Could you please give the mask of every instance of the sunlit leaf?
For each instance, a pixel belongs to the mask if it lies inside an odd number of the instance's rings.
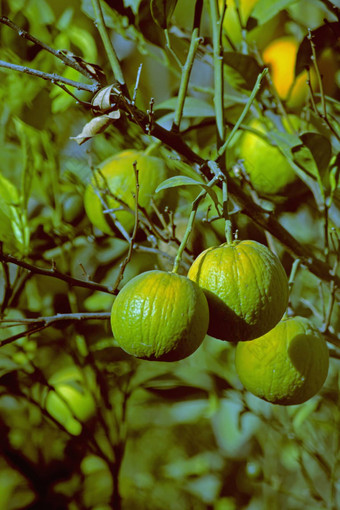
[[[156,188],[155,193],[159,192],[165,189],[181,186],[199,186],[203,188],[209,195],[212,199],[215,205],[218,207],[218,198],[216,192],[210,187],[204,183],[200,181],[191,178],[187,176],[178,176],[172,177],[164,181]]]
[[[154,20],[161,28],[166,29],[168,25],[177,3],[177,0],[151,0],[150,6],[151,8],[151,13]]]
[[[259,0],[256,4],[253,11],[252,10],[251,16],[257,19],[260,24],[263,24],[268,21],[281,11],[285,9],[290,5],[296,2],[298,0],[278,0],[273,2],[272,0]]]
[[[241,75],[244,80],[243,87],[248,90],[252,90],[254,86],[258,76],[261,71],[261,68],[253,57],[239,53],[233,52],[224,52],[223,57],[225,64],[226,64],[234,69]]]
[[[330,143],[328,139],[322,135],[313,132],[305,133],[300,137],[304,144],[310,151],[313,157],[318,169],[321,176],[324,174],[328,167],[331,158],[332,152],[332,148]]]

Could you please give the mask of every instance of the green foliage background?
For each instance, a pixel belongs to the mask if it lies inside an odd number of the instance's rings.
[[[318,278],[302,265],[294,276],[289,312],[309,318],[321,329],[330,309],[329,325],[331,361],[329,375],[322,392],[304,404],[287,408],[268,404],[245,392],[234,371],[234,345],[208,338],[191,358],[170,364],[134,360],[115,345],[108,321],[61,323],[0,348],[0,510],[29,508],[117,510],[121,508],[188,510],[336,509],[340,507],[339,475],[339,342],[336,338],[340,322],[333,285]],[[94,229],[85,215],[82,198],[93,167],[110,155],[129,148],[145,150],[153,141],[124,116],[105,132],[80,147],[70,137],[77,135],[92,115],[59,87],[27,75],[0,68],[0,235],[3,251],[43,268],[55,267],[62,273],[112,286],[129,246],[121,237],[109,237]],[[307,131],[319,135],[318,139],[286,137],[273,130],[270,136],[297,168],[302,193],[292,199],[260,197],[260,201],[298,241],[334,266],[339,245],[335,233],[339,226],[339,140],[307,104],[297,114],[309,122]],[[139,65],[143,64],[136,105],[145,111],[154,97],[156,119],[169,129],[173,118],[181,73],[166,45],[164,30],[154,22],[167,23],[157,12],[164,2],[141,0],[103,2],[105,17],[131,94]],[[225,39],[225,111],[229,132],[245,105],[261,67],[250,50],[258,25],[277,19],[278,36],[289,32],[302,41],[308,28],[317,29],[324,21],[336,22],[327,2],[259,0],[245,39],[230,44]],[[66,49],[102,67],[111,81],[112,73],[95,25],[91,0],[9,0],[0,2],[0,12],[53,48]],[[0,272],[1,315],[6,319],[21,319],[67,313],[110,311],[113,295],[73,286],[62,280],[28,272],[12,264],[1,263]],[[204,41],[195,60],[181,125],[188,144],[205,159],[216,158],[210,20],[206,1],[201,26]],[[0,25],[0,59],[78,80],[79,74],[36,46],[22,39],[5,25]],[[195,1],[179,0],[168,24],[173,50],[183,63],[190,41]],[[269,237],[235,205],[235,214],[231,216],[241,238],[252,238],[268,244],[279,254],[289,275],[295,258],[273,236]],[[120,286],[140,272],[165,264],[157,255],[158,241],[141,234]],[[205,247],[223,242],[222,222],[203,223],[210,201],[200,205],[196,232],[186,264]],[[56,390],[55,376],[67,367],[63,382],[79,395],[78,406],[92,409],[82,415],[65,404],[60,418],[48,407],[48,395]],[[266,112],[277,127],[283,114],[266,89],[250,110],[249,117]],[[176,153],[157,143],[153,151],[167,160],[173,171],[193,176],[193,170],[178,161]],[[188,217],[195,191],[185,187],[181,188],[174,221]],[[326,107],[339,134],[339,78],[336,74],[337,86]],[[0,341],[21,332],[24,325],[1,323]],[[228,152],[228,168],[238,169],[237,133]],[[334,233],[328,256],[324,249],[325,203],[329,230]],[[74,92],[81,101],[91,101],[89,92]],[[259,51],[269,41],[258,41]],[[176,2],[168,2],[169,15]]]

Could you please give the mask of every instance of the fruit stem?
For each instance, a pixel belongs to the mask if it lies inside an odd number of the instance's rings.
[[[154,142],[149,144],[148,146],[144,151],[144,155],[150,155],[156,150],[160,147],[161,143],[161,141],[159,140],[155,140]]]
[[[187,94],[188,86],[191,72],[197,50],[201,41],[199,34],[199,27],[195,27],[193,31],[192,35],[189,49],[186,61],[182,69],[182,74],[175,113],[174,118],[171,130],[177,132],[179,131],[180,124],[183,113],[185,99]]]
[[[258,76],[255,84],[247,102],[241,114],[233,128],[224,144],[219,148],[218,153],[218,157],[221,157],[226,150],[232,139],[235,134],[239,128],[244,119],[248,112],[257,94],[260,89],[262,80],[268,73],[268,68],[265,68]]]
[[[223,2],[222,12],[220,14],[219,9],[218,0],[210,0],[210,10],[213,38],[213,57],[214,79],[214,102],[216,119],[217,135],[217,147],[219,148],[225,137],[224,101],[224,75],[223,68],[224,64],[223,57],[222,32],[223,26],[223,21],[226,10],[226,2]]]
[[[227,243],[227,244],[231,244],[233,240],[232,233],[232,226],[231,221],[229,216],[228,205],[228,198],[227,181],[228,180],[224,179],[222,185],[223,208],[223,216],[225,220],[225,236]]]
[[[193,202],[192,205],[192,210],[190,214],[186,230],[183,238],[176,255],[172,271],[172,273],[177,273],[182,256],[193,227],[198,207],[201,201],[207,194],[207,190],[202,190]],[[206,186],[212,187],[216,182],[220,178],[214,177]]]
[[[102,9],[100,4],[100,0],[92,0],[92,4],[95,16],[95,24],[100,34],[102,41],[114,75],[115,79],[122,85],[124,90],[124,94],[129,97],[128,91],[119,61],[108,34],[106,28],[103,14]]]

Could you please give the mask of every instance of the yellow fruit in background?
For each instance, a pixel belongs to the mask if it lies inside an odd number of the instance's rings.
[[[246,240],[209,248],[199,255],[192,265],[188,273],[188,278],[196,282],[204,291],[208,302],[210,318],[208,334],[218,339],[236,342],[250,340],[264,334],[274,327],[284,314],[288,303],[288,282],[286,274],[278,258],[265,246],[255,241]]]
[[[294,107],[302,105],[305,101],[309,91],[307,83],[308,76],[307,71],[302,72],[295,80],[295,67],[296,57],[299,46],[299,42],[292,36],[286,36],[274,40],[265,48],[262,55],[264,64],[269,66],[273,83],[281,99],[285,100],[289,106]]]
[[[133,356],[151,361],[176,361],[191,355],[201,344],[207,332],[209,317],[208,305],[203,291],[194,283],[181,275],[154,270],[139,275],[128,282],[119,293],[113,304],[111,315],[111,324],[114,337],[120,347]]]
[[[65,427],[66,430],[73,435],[79,435],[82,430],[82,422],[86,421],[94,415],[96,406],[93,396],[90,392],[84,385],[83,376],[77,367],[73,366],[59,371],[50,378],[49,384],[54,387],[54,391],[50,390],[47,396],[45,404],[46,409],[51,416]]]
[[[103,205],[100,198],[101,193],[109,209],[122,209],[114,212],[117,219],[128,232],[132,232],[134,221],[136,182],[133,163],[137,162],[139,186],[139,205],[146,210],[148,214],[152,214],[153,210],[151,205],[152,199],[159,205],[164,196],[162,192],[155,194],[155,190],[160,183],[168,177],[168,172],[165,164],[162,159],[132,150],[126,150],[104,161],[97,169],[94,176],[85,191],[84,204],[86,212],[93,225],[103,232],[109,234],[113,233],[108,220],[108,214],[103,214]],[[124,207],[120,201],[127,205],[128,211]],[[103,193],[107,186],[109,193]]]
[[[292,36],[286,36],[273,40],[263,51],[262,56],[264,64],[269,66],[271,73],[271,78],[280,98],[286,102],[287,106],[294,109],[300,107],[305,103],[309,96],[308,75],[307,71],[304,71],[295,78],[295,68],[296,58],[299,47],[299,42]],[[317,59],[317,63],[320,74],[322,78],[324,93],[328,95],[334,94],[336,87],[335,76],[338,70],[337,61],[336,56],[331,48],[325,48]],[[314,67],[310,68],[310,78],[313,91],[318,93],[319,85]]]
[[[328,374],[329,356],[327,345],[323,336],[313,328],[307,319],[300,317],[281,320],[276,327],[263,336],[249,342],[242,342],[237,345],[235,362],[238,375],[245,388],[255,395],[269,402],[276,404],[291,405],[303,403],[315,395],[322,387]]]
[[[262,137],[249,131],[245,131],[240,138],[238,150],[239,156],[244,162],[245,169],[255,190],[261,195],[274,195],[284,193],[289,185],[296,181],[297,177],[288,160],[280,151],[277,147],[272,145]],[[248,126],[264,134],[270,131],[270,125],[274,130],[274,125],[270,123],[267,125],[259,119],[253,119]],[[290,120],[295,126],[299,122],[298,118],[294,116],[290,116]]]

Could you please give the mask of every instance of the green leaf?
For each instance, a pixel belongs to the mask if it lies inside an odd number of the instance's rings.
[[[259,66],[254,58],[250,56],[235,52],[224,52],[223,57],[225,64],[226,64],[235,70],[241,75],[244,80],[243,88],[248,90],[252,90],[254,86],[258,76],[261,71],[261,67]]]
[[[6,250],[18,250],[23,253],[27,246],[27,240],[25,220],[25,216],[20,213],[20,201],[19,194],[15,186],[7,179],[0,174],[0,223],[1,227],[0,232],[0,241],[4,241]]]
[[[293,159],[296,164],[301,168],[309,175],[317,179],[318,173],[318,169],[313,157],[312,156],[309,149],[302,144],[296,146],[292,149]]]
[[[307,146],[311,153],[318,168],[320,175],[322,176],[328,168],[332,154],[332,148],[330,143],[328,139],[324,136],[317,133],[311,132],[307,132],[300,136],[300,137],[306,147]]]
[[[204,183],[183,175],[179,175],[179,176],[172,177],[167,179],[158,185],[158,186],[155,191],[157,193],[165,189],[167,189],[180,186],[191,185],[195,185],[204,186]]]
[[[203,188],[209,195],[212,199],[217,208],[219,204],[217,195],[215,191],[210,187],[206,184],[202,182],[183,175],[172,177],[167,179],[160,184],[156,189],[156,193],[165,189],[181,186],[199,186]]]
[[[150,9],[151,7],[151,13],[154,20],[161,28],[166,29],[168,25],[177,3],[177,0],[151,0]]]
[[[337,39],[339,36],[339,22],[333,22],[331,23],[327,21],[327,24],[319,27],[311,32],[317,57],[321,54],[324,49],[328,47],[334,47],[337,43]],[[306,35],[300,45],[297,53],[295,65],[295,76],[297,76],[308,67],[313,66],[312,55],[312,51],[310,41],[307,35]]]
[[[203,117],[215,117],[215,112],[213,106],[206,102],[202,100],[195,98],[191,97],[187,97],[185,100],[183,112],[183,117],[192,118]],[[155,107],[155,111],[166,110],[175,111],[177,104],[177,97],[173,97],[159,104]]]
[[[281,11],[285,9],[290,5],[296,2],[298,0],[278,0],[273,2],[272,0],[259,0],[256,4],[254,9],[251,14],[251,17],[256,18],[261,25],[262,25],[271,19]]]

